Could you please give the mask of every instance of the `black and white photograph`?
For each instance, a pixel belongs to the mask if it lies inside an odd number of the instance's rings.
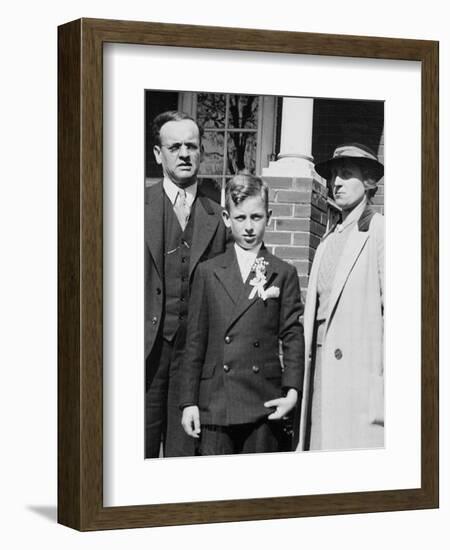
[[[384,203],[384,101],[355,98],[290,97],[202,91],[145,90],[144,277],[145,458],[183,457],[259,453],[379,449],[385,446],[384,306],[385,238]]]
[[[446,550],[450,523],[450,337],[450,166],[444,153],[450,150],[450,35],[444,2],[377,2],[367,7],[357,0],[187,2],[98,1],[56,2],[5,2],[2,34],[2,287],[2,520],[1,546],[7,550],[33,548],[40,540],[46,550],[153,549],[273,550],[285,545],[311,549],[379,550],[402,545],[408,550]]]

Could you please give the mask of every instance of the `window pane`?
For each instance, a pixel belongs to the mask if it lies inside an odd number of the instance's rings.
[[[224,132],[205,132],[202,142],[204,150],[203,159],[200,166],[200,175],[222,175],[223,171],[224,153]]]
[[[239,129],[243,128],[248,129],[257,129],[258,113],[258,102],[259,98],[258,96],[238,95],[230,95],[230,101],[228,123],[229,128],[234,128]]]
[[[240,171],[245,170],[253,174],[255,173],[256,161],[256,133],[242,132],[231,132],[228,134],[227,151],[227,174],[235,174]]]
[[[197,120],[203,128],[225,128],[225,120],[226,100],[224,94],[198,93],[197,96]]]

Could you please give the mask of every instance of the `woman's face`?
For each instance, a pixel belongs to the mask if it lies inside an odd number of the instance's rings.
[[[332,168],[331,187],[336,204],[345,211],[349,211],[356,207],[362,201],[366,194],[366,190],[364,185],[362,172],[359,166],[351,161],[346,160]]]

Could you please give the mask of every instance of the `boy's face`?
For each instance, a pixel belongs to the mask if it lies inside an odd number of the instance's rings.
[[[230,228],[235,242],[244,249],[251,250],[262,242],[264,237],[265,229],[270,219],[271,211],[267,211],[262,196],[261,195],[250,196],[245,199],[238,205],[230,204],[230,212],[223,210],[223,216],[226,227]]]

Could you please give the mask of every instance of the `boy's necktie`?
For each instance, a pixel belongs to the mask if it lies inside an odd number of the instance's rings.
[[[184,231],[188,221],[190,213],[190,209],[187,203],[187,198],[185,189],[179,189],[175,202],[174,207],[174,211],[176,215],[182,229]]]

